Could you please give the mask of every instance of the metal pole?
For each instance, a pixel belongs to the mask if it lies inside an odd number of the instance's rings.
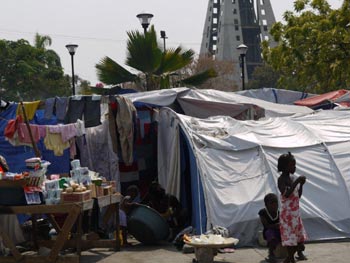
[[[144,30],[144,35],[146,35],[148,26],[148,24],[142,24],[142,26]]]
[[[75,93],[75,82],[74,67],[74,58],[73,60],[74,54],[71,54],[71,58],[72,72],[72,93],[74,97]]]
[[[242,68],[241,73],[242,71],[241,75],[242,79],[242,90],[245,90],[245,74],[244,59],[245,55],[243,54],[239,55],[241,56],[241,62]]]
[[[27,116],[24,106],[23,101],[20,101],[21,108],[23,115],[26,126],[28,130],[28,131],[32,146],[34,150],[36,157],[41,157],[41,154],[35,141],[34,140],[33,134]]]

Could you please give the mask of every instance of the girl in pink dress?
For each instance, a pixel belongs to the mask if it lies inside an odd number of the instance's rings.
[[[295,263],[294,255],[297,250],[300,251],[303,246],[306,239],[306,233],[303,226],[300,214],[299,205],[299,199],[302,194],[303,186],[306,181],[306,176],[300,176],[296,178],[293,175],[296,169],[296,162],[294,156],[290,153],[281,155],[278,160],[278,171],[282,172],[280,177],[278,179],[278,187],[281,194],[280,228],[282,245],[287,247],[288,255],[284,262],[285,263]],[[299,253],[299,258],[304,255]]]

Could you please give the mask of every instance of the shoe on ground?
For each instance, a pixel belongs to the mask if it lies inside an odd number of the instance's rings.
[[[295,258],[299,261],[307,260],[307,257],[302,253],[298,253],[298,254]]]

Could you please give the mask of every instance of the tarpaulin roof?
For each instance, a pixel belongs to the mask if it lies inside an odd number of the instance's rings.
[[[340,90],[333,91],[319,95],[304,99],[298,100],[294,102],[295,105],[312,107],[328,101],[330,101],[334,102],[336,99],[341,97],[349,92],[350,91],[348,91],[344,89],[340,89]]]

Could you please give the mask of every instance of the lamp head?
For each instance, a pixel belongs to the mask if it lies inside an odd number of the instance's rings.
[[[164,31],[160,31],[161,38],[166,38],[166,32]]]
[[[237,48],[238,52],[239,50],[240,55],[245,55],[248,49],[248,47],[244,44],[240,44]]]
[[[64,47],[66,47],[71,55],[74,55],[76,50],[78,46],[77,44],[68,44]]]
[[[147,27],[148,27],[150,23],[152,18],[153,18],[153,14],[147,13],[141,13],[136,16],[138,19],[139,17],[140,22],[143,27],[143,28],[147,29]]]

